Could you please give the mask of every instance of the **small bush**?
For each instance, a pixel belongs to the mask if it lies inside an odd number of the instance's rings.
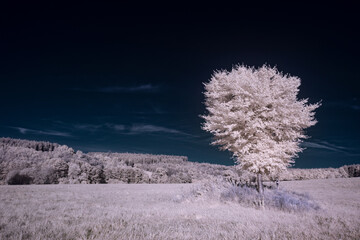
[[[311,200],[310,196],[306,194],[299,194],[294,192],[290,192],[282,190],[267,190],[269,191],[265,191],[265,203],[268,207],[282,210],[287,211],[302,211],[317,210],[320,208],[319,207],[315,202]]]
[[[219,178],[213,178],[210,180],[205,180],[201,182],[198,183],[191,188],[191,190],[180,195],[175,197],[175,202],[198,201],[196,200],[215,201],[219,201],[224,190],[227,189],[232,186],[229,182],[224,181],[221,177],[217,177]]]
[[[194,201],[198,200],[228,202],[237,203],[247,207],[258,207],[259,205],[260,195],[254,187],[242,186],[235,186],[219,178],[200,184],[198,184],[187,193],[184,193],[175,197],[175,202]],[[265,188],[264,195],[265,208],[271,209],[275,209],[289,212],[293,212],[314,210],[318,210],[319,206],[306,194],[300,194],[284,190],[266,189]]]
[[[315,202],[311,200],[310,196],[304,194],[300,194],[283,190],[265,189],[264,194],[264,200],[266,208],[276,209],[290,212],[297,211],[301,211],[318,210],[319,206]],[[251,187],[244,186],[240,187],[232,186],[224,190],[221,195],[221,201],[228,201],[237,202],[243,205],[248,206],[257,206],[260,196],[256,189]]]
[[[221,200],[224,201],[236,202],[241,204],[245,206],[256,206],[260,197],[256,189],[250,187],[242,186],[244,187],[236,186],[229,186],[228,188],[224,189],[223,190],[221,194]]]
[[[8,174],[6,180],[7,184],[12,185],[22,185],[31,184],[33,180],[31,177],[25,174],[21,174],[19,171],[15,170],[8,172]]]

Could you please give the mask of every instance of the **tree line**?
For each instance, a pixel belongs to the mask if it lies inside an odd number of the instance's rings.
[[[186,156],[156,155],[149,154],[98,152],[83,153],[67,146],[54,143],[6,138],[0,138],[0,184],[87,184],[110,183],[190,183],[221,176],[235,184],[244,184],[254,181],[255,175],[250,172],[238,169],[234,166],[229,166],[206,163],[190,162]],[[278,176],[270,176],[264,180],[273,180],[277,177],[281,180],[295,180],[321,178],[360,177],[360,165],[352,165],[339,168],[317,169],[290,169]]]

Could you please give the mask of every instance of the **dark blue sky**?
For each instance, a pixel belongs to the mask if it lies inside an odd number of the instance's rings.
[[[346,164],[360,163],[360,143],[359,20],[355,5],[271,5],[220,4],[214,5],[146,5],[139,2],[135,4],[102,4],[89,1],[68,5],[21,3],[3,5],[0,11],[0,83],[0,136],[57,142],[84,151],[107,151],[186,155],[190,161],[206,162],[233,165],[230,153],[218,151],[216,147],[210,145],[211,135],[201,130],[202,119],[198,116],[205,113],[202,82],[207,82],[215,69],[231,69],[234,64],[242,63],[253,66],[260,66],[266,63],[277,66],[279,70],[301,78],[300,98],[309,98],[312,103],[322,100],[322,106],[317,112],[318,124],[306,131],[311,137],[304,144],[307,148],[296,161],[296,167],[336,167]]]

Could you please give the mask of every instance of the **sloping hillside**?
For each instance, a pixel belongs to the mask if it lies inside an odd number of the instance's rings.
[[[199,163],[189,162],[187,157],[183,156],[157,155],[126,153],[102,153],[98,152],[88,153],[84,153],[80,151],[75,151],[71,148],[65,145],[54,144],[47,142],[40,142],[6,138],[0,138],[0,182],[3,184],[41,184],[64,183],[188,183],[213,176],[225,174],[236,174],[235,168],[227,166],[204,163]]]
[[[46,184],[71,183],[189,183],[220,176],[222,176],[235,183],[246,182],[252,181],[253,176],[249,173],[236,170],[235,166],[229,166],[204,163],[190,162],[186,156],[157,155],[128,153],[104,153],[98,152],[84,153],[80,151],[75,151],[71,148],[65,145],[60,145],[55,143],[34,141],[6,138],[0,138],[0,184]],[[339,168],[319,169],[289,169],[289,171],[278,176],[272,176],[281,180],[299,180],[304,179],[327,178],[355,177],[360,176],[360,165],[353,165]]]

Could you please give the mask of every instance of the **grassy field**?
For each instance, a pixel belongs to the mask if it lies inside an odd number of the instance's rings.
[[[282,182],[280,186],[301,193],[308,193],[320,206],[322,210],[293,213],[276,210],[261,210],[241,206],[235,203],[223,203],[219,201],[200,199],[196,201],[176,201],[177,198],[193,188],[193,184],[123,185],[54,185],[0,186],[0,239],[360,239],[360,178],[335,179]]]

